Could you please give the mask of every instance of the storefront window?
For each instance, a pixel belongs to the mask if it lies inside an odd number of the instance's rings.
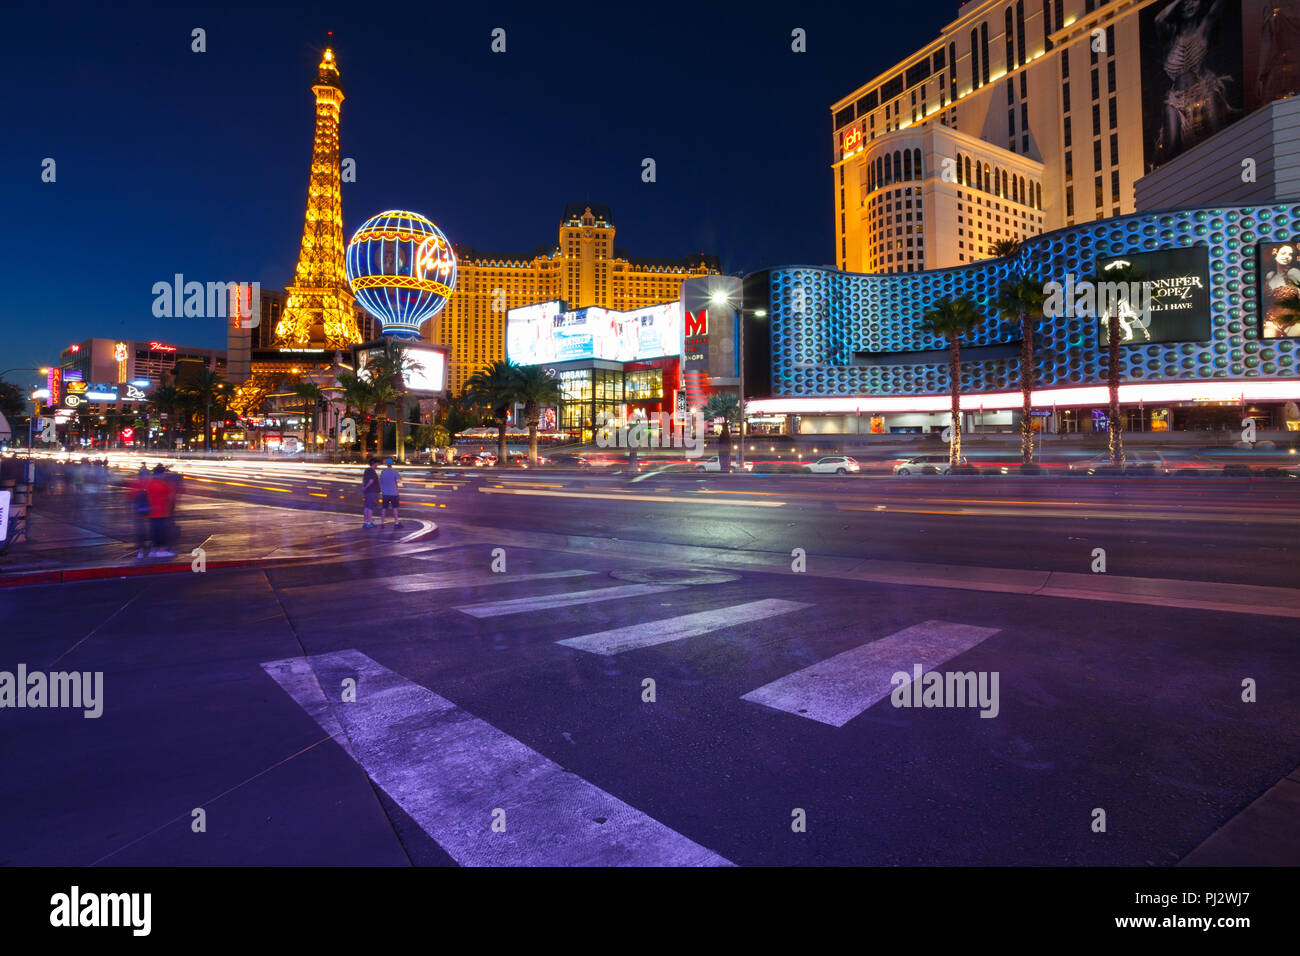
[[[625,378],[625,399],[629,403],[663,399],[663,369],[651,369],[650,370],[634,371],[627,372]]]

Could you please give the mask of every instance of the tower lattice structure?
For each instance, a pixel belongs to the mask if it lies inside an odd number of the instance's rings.
[[[349,289],[345,268],[345,245],[342,226],[339,133],[340,110],[344,95],[333,51],[327,47],[319,64],[317,82],[312,88],[316,105],[316,122],[305,220],[294,282],[285,288],[289,298],[275,332],[277,344],[282,346],[342,349],[361,340],[354,313],[355,300]]]

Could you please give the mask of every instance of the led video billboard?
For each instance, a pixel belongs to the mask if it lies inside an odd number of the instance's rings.
[[[1300,241],[1259,243],[1256,280],[1259,293],[1259,337],[1264,338],[1300,338]]]
[[[1097,274],[1104,277],[1106,267],[1116,263],[1128,263],[1150,283],[1149,313],[1144,316],[1125,306],[1117,310],[1122,345],[1134,345],[1186,341],[1203,341],[1209,339],[1211,323],[1210,309],[1208,248],[1202,246],[1129,254],[1097,260]],[[1096,330],[1097,348],[1105,348],[1108,340],[1106,328],[1110,316],[1100,315]]]
[[[447,359],[446,350],[438,347],[418,344],[403,343],[403,351],[408,365],[403,376],[403,382],[406,392],[414,394],[431,394],[444,392],[446,385]],[[365,369],[369,361],[380,350],[371,348],[357,350],[358,377],[368,380],[371,374]]]
[[[1148,172],[1184,152],[1241,117],[1243,104],[1242,0],[1159,0],[1140,11],[1141,76],[1145,165]]]
[[[531,365],[587,359],[600,359],[623,362],[637,361],[681,354],[682,340],[681,304],[674,302],[623,312],[597,307],[561,311],[561,302],[549,302],[511,310],[507,318],[507,358],[520,364]]]

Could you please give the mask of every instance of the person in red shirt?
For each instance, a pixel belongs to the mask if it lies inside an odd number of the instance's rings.
[[[169,536],[169,524],[176,495],[173,483],[166,477],[164,465],[160,464],[155,467],[146,487],[153,548],[148,556],[166,557],[175,556],[175,552],[168,547]]]
[[[147,466],[142,464],[136,476],[128,483],[127,492],[135,524],[135,536],[138,550],[136,557],[142,559],[146,556],[146,552],[149,548],[150,532],[148,517],[150,510],[147,488],[151,479]]]

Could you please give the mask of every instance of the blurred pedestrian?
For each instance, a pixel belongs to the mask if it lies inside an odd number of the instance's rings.
[[[373,528],[373,512],[379,509],[380,477],[376,468],[377,458],[371,457],[368,461],[368,468],[363,472],[362,483],[362,491],[364,503],[364,513],[363,528]]]
[[[379,475],[383,508],[381,515],[380,527],[383,528],[390,505],[392,510],[395,528],[401,528],[401,524],[398,512],[399,499],[398,490],[402,483],[400,474],[393,466],[392,458],[385,459],[386,467]]]
[[[150,508],[148,492],[150,477],[147,465],[142,463],[139,470],[127,485],[128,498],[134,519],[135,540],[137,545],[137,559],[146,558],[146,553],[149,548],[150,534],[149,520]]]
[[[169,525],[174,501],[174,493],[172,482],[167,479],[164,466],[160,463],[154,468],[147,486],[147,494],[149,505],[149,519],[152,543],[148,556],[155,557],[168,557],[175,556],[175,552],[168,547],[170,535]]]
[[[171,486],[171,504],[167,522],[168,540],[168,548],[173,551],[179,551],[179,529],[176,515],[178,508],[180,494],[183,489],[183,478],[178,472],[168,469],[164,469],[164,476]]]

